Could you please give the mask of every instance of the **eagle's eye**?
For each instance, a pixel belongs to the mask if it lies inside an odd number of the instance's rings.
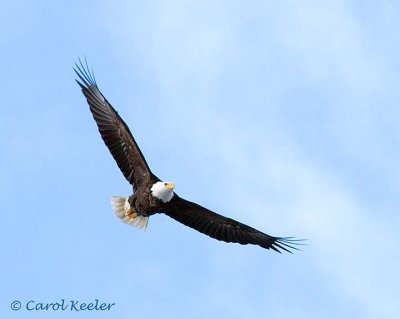
[[[165,187],[167,184],[167,182],[164,182]]]

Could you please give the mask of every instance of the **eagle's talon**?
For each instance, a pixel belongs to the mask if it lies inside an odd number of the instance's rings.
[[[130,208],[127,211],[126,209],[125,215],[132,219],[135,219],[138,215],[135,211],[134,209]]]

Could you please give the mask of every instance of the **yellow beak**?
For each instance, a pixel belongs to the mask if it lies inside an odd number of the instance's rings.
[[[173,183],[168,183],[166,186],[167,189],[172,190],[175,188],[175,184]]]

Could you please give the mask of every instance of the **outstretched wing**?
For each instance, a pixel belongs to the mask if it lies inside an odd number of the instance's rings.
[[[222,241],[243,244],[243,245],[250,244],[258,245],[264,248],[274,250],[280,253],[280,249],[288,252],[292,249],[299,250],[292,245],[299,244],[299,240],[288,237],[283,238],[270,236],[255,229],[230,218],[225,217],[209,210],[197,204],[181,198],[175,194],[173,198],[164,213],[170,217],[185,225],[211,237]]]
[[[135,190],[144,182],[148,180],[152,175],[147,163],[128,127],[115,110],[102,94],[98,88],[94,76],[93,72],[90,71],[86,62],[85,66],[80,59],[78,65],[76,62],[74,69],[80,80],[76,80],[86,98],[93,116],[97,124],[101,136],[128,182],[132,184]]]

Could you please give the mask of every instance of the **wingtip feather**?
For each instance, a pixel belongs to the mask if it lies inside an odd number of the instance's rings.
[[[274,243],[273,242],[273,246],[276,246],[281,249],[292,254],[293,254],[293,250],[301,251],[301,249],[295,246],[304,245],[305,245],[304,241],[306,240],[304,239],[296,239],[293,237],[277,237]],[[278,252],[280,252],[279,250],[278,248]]]
[[[79,78],[82,82],[80,84],[78,80],[77,80],[81,87],[82,87],[83,84],[85,88],[87,88],[91,86],[97,86],[94,74],[93,69],[90,69],[87,62],[86,57],[85,58],[85,63],[83,63],[81,59],[78,56],[78,62],[75,62],[75,66],[73,69]]]

